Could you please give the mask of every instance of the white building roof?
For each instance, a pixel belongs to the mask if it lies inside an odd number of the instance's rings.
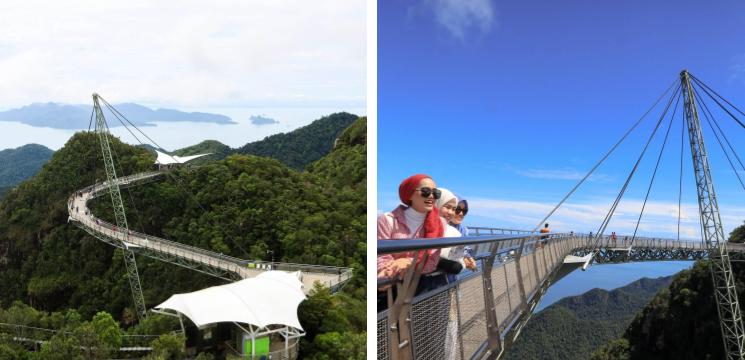
[[[302,330],[297,314],[297,309],[299,305],[306,297],[302,290],[302,284],[298,278],[298,274],[279,271],[267,271],[257,276],[226,285],[212,287],[190,293],[173,295],[167,300],[154,308],[174,310],[188,317],[199,327],[209,324],[221,322],[233,322],[249,324],[262,328],[272,325],[288,326]]]
[[[183,164],[191,160],[211,154],[209,153],[182,157],[180,156],[166,154],[156,150],[157,158],[155,164],[163,165],[178,164]]]

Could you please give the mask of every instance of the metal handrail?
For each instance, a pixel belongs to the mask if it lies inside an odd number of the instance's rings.
[[[472,245],[490,243],[497,241],[504,241],[537,238],[537,235],[503,235],[492,235],[459,237],[437,238],[401,239],[397,240],[389,239],[379,239],[377,242],[377,252],[379,255],[418,250],[424,250],[441,248],[464,245]],[[551,235],[556,236],[557,234]]]
[[[162,250],[161,244],[185,251],[200,254],[210,258],[235,264],[241,268],[245,268],[250,264],[263,265],[258,267],[258,269],[267,268],[288,271],[300,271],[333,274],[337,274],[346,278],[351,277],[352,270],[351,268],[320,265],[313,265],[255,260],[246,260],[188,245],[130,230],[126,233],[118,230],[114,230],[115,226],[92,215],[92,212],[89,217],[94,220],[98,220],[98,225],[118,233],[124,236],[135,236],[154,242],[160,246],[156,247],[145,244],[144,248]],[[79,193],[91,192],[91,199],[100,196],[107,190],[109,186],[108,181],[101,183],[92,185],[78,191],[70,197],[68,204],[71,204],[75,196]],[[116,180],[120,185],[129,183],[148,178],[153,178],[164,174],[160,172],[147,172],[121,177]]]

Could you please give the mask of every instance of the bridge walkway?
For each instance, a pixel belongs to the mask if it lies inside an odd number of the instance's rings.
[[[514,232],[486,231],[490,235],[469,237],[462,240],[430,239],[407,240],[402,246],[401,241],[378,240],[378,254],[415,250],[424,242],[437,243],[426,248],[442,247],[447,242],[458,245],[470,242],[474,247],[480,264],[478,272],[465,271],[456,282],[414,297],[403,311],[409,313],[411,334],[402,334],[396,317],[390,308],[378,313],[377,326],[378,359],[409,359],[410,354],[401,354],[409,349],[414,359],[466,359],[499,358],[517,337],[550,285],[576,269],[589,265],[589,252],[595,252],[594,263],[676,260],[695,260],[707,257],[705,245],[699,242],[679,241],[668,239],[636,238],[633,243],[628,239],[613,241],[608,237],[599,240],[583,234],[551,234],[548,239]],[[745,253],[743,244],[727,244],[731,253]],[[483,229],[472,233],[485,234]]]
[[[103,182],[80,190],[70,196],[68,202],[69,220],[93,236],[115,247],[125,247],[144,255],[231,281],[253,277],[267,270],[300,271],[305,293],[309,292],[313,287],[314,283],[318,282],[332,289],[337,289],[352,276],[352,270],[348,268],[287,263],[245,260],[126,229],[122,229],[93,215],[88,206],[88,202],[97,197],[108,194],[109,188],[108,182]],[[119,178],[117,182],[122,188],[152,181],[163,175],[163,172],[147,172]]]

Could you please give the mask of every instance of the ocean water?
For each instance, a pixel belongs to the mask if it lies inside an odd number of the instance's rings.
[[[235,148],[277,133],[288,132],[311,123],[312,121],[333,113],[344,111],[363,116],[367,112],[362,108],[341,109],[323,108],[223,108],[219,109],[179,109],[183,111],[198,111],[222,114],[230,117],[237,123],[224,125],[209,123],[183,122],[157,122],[152,126],[145,126],[140,129],[162,147],[168,150],[174,150],[196,144],[205,140],[216,140]],[[83,131],[88,129],[68,130],[31,126],[21,123],[0,121],[0,149],[14,148],[31,143],[41,144],[55,150],[60,149],[76,131]],[[114,127],[115,119],[107,119],[112,133],[123,141],[135,145],[140,143],[122,126]],[[255,125],[250,122],[250,116],[259,115],[277,120],[280,124]],[[146,141],[143,136],[138,136],[142,141]]]

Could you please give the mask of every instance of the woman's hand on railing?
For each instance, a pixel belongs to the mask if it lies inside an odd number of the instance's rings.
[[[465,267],[468,269],[472,271],[477,271],[478,267],[477,269],[476,260],[469,256],[467,256],[463,258]]]
[[[382,279],[389,278],[393,278],[397,277],[404,272],[412,265],[413,259],[411,258],[399,258],[401,259],[396,259],[386,264],[382,268],[378,269],[377,278]],[[378,289],[380,291],[386,290],[391,286],[390,284]]]

